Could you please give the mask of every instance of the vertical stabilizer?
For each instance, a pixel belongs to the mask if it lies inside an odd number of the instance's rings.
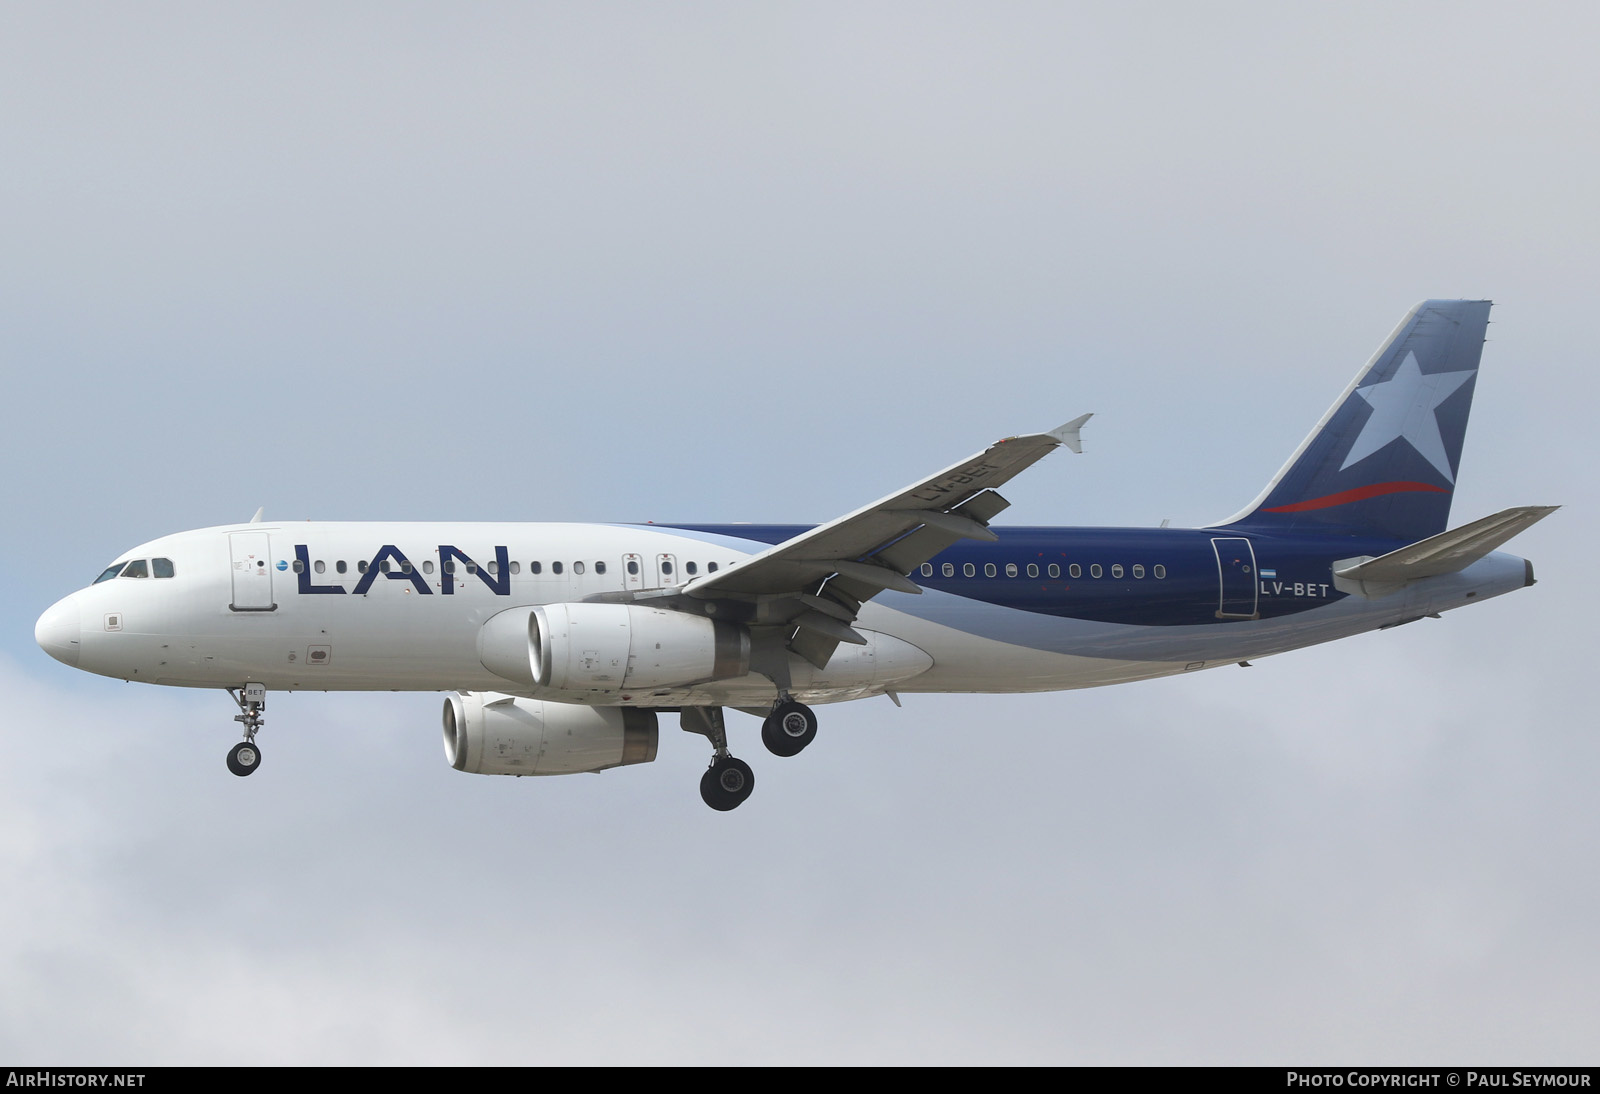
[[[1304,531],[1382,536],[1413,542],[1445,531],[1490,308],[1490,301],[1429,300],[1414,307],[1249,509],[1225,526],[1280,532]]]

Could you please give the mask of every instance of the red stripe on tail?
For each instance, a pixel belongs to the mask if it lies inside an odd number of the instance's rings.
[[[1395,481],[1356,488],[1317,498],[1262,510],[1271,513],[1292,513],[1332,507],[1393,493],[1406,492],[1432,492],[1449,493],[1449,489],[1425,483],[1410,481]]]

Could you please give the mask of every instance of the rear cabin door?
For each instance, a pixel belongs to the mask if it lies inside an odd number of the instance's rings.
[[[272,584],[272,569],[269,556],[268,534],[264,532],[242,532],[229,535],[232,565],[232,611],[275,611]]]
[[[1258,578],[1251,542],[1246,538],[1230,538],[1212,538],[1219,574],[1219,607],[1215,615],[1220,619],[1253,619],[1258,617]]]

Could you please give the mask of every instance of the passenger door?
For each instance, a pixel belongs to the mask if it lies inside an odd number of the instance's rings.
[[[266,532],[242,532],[229,535],[232,564],[232,592],[231,611],[275,611],[276,605],[273,598],[271,561],[269,555],[269,538]]]

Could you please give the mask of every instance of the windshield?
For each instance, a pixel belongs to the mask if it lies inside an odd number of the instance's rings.
[[[107,568],[92,584],[97,584],[112,579],[119,573],[126,564],[125,562],[119,562]]]

